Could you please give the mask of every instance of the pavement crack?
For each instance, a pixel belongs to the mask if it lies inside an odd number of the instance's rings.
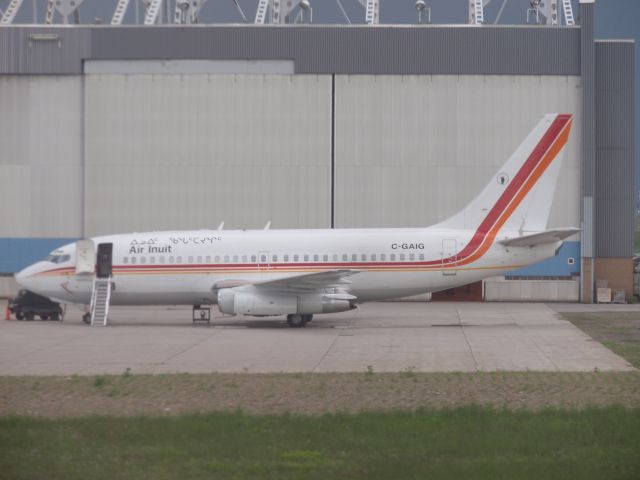
[[[475,367],[475,371],[479,371],[479,365],[472,348],[466,334],[464,326],[462,323],[462,320],[460,316],[460,312],[459,309],[456,309],[456,314],[458,317],[459,325],[461,330],[463,334],[463,337],[468,347],[471,356],[474,362]]]
[[[202,339],[195,343],[190,345],[178,352],[172,355],[160,362],[155,365],[165,365],[176,357],[181,355],[192,349],[197,347],[203,343],[211,337],[209,336],[204,336]]]
[[[340,336],[341,335],[335,335],[334,338],[321,357],[311,371],[315,374],[316,370],[324,360],[337,341]]]

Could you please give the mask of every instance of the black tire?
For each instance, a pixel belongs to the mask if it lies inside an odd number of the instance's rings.
[[[50,318],[53,321],[58,321],[60,320],[60,316],[58,312],[56,312],[52,314]]]
[[[24,315],[26,320],[28,321],[32,321],[34,320],[35,316],[33,312],[26,312]]]
[[[304,322],[306,324],[312,321],[313,317],[313,315],[311,314],[304,314],[306,315],[302,315],[302,319]]]
[[[287,323],[290,327],[295,328],[300,328],[305,327],[307,322],[303,319],[305,316],[297,314],[289,314],[291,315],[287,315]]]
[[[87,313],[82,316],[82,319],[85,324],[90,324],[91,322],[91,314],[89,313]]]
[[[40,315],[39,316],[42,321],[45,321],[49,319],[49,316],[44,314],[42,314]]]
[[[24,316],[22,313],[16,313],[15,315],[16,319],[22,321],[20,320],[24,320],[25,317]]]

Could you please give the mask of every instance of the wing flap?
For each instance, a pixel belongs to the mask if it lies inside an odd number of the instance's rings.
[[[531,247],[536,245],[561,241],[581,231],[579,228],[569,227],[571,228],[565,228],[553,229],[526,235],[504,239],[498,242],[506,246],[523,247]]]
[[[260,288],[292,289],[315,290],[342,284],[346,284],[350,283],[347,277],[357,274],[361,270],[345,269],[335,269],[289,276],[283,278],[261,281],[253,283],[253,286]]]

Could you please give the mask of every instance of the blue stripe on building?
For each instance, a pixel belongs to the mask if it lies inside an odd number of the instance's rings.
[[[57,248],[70,243],[75,242],[78,238],[0,238],[0,273],[14,273],[46,257],[49,253]]]
[[[565,241],[558,253],[555,257],[549,259],[509,273],[506,277],[513,276],[522,276],[545,277],[549,276],[560,277],[576,276],[580,275],[580,241]]]

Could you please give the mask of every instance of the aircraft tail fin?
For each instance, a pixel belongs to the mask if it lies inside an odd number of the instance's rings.
[[[540,121],[491,180],[481,193],[460,212],[439,224],[442,228],[455,228],[474,229],[483,234],[491,232],[495,235],[502,228],[523,232],[539,232],[546,229],[561,164],[572,123],[572,114],[547,114]]]

